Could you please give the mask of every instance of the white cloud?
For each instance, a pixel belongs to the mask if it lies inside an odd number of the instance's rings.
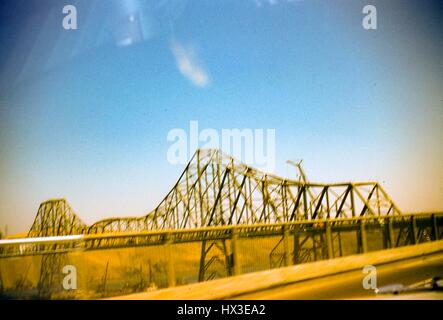
[[[209,77],[207,73],[204,69],[199,63],[195,55],[193,47],[190,46],[186,47],[174,40],[171,45],[171,50],[175,58],[177,66],[180,72],[187,78],[195,85],[201,87],[206,87],[209,83]]]
[[[254,0],[255,4],[258,8],[261,8],[264,2],[265,3],[269,5],[272,6],[279,4],[279,0]],[[298,2],[302,0],[280,0],[280,3],[282,3],[289,2],[287,3],[294,2]]]

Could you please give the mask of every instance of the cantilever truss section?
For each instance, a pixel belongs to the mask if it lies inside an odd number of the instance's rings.
[[[288,222],[292,221],[365,216],[380,216],[402,214],[381,186],[376,182],[356,182],[329,184],[313,183],[286,179],[254,169],[217,150],[204,149],[196,151],[175,185],[156,208],[145,216],[132,218],[116,218],[106,219],[87,226],[76,216],[65,200],[52,200],[41,204],[35,221],[29,233],[30,236],[43,235],[64,235],[78,233],[97,234],[114,232],[198,228],[207,226],[236,225]]]
[[[46,201],[40,204],[36,217],[28,234],[28,237],[40,237],[64,235],[71,235],[84,233],[84,231],[87,227],[85,223],[80,219],[69,205],[65,199],[55,199]]]

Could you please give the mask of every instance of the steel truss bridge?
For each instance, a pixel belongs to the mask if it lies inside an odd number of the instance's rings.
[[[213,278],[215,274],[210,271],[215,257],[224,264],[227,276],[240,273],[238,258],[238,239],[277,236],[281,239],[269,255],[271,267],[275,267],[342,256],[346,239],[341,237],[343,233],[354,232],[357,243],[357,252],[368,252],[368,232],[377,231],[385,249],[433,240],[442,239],[443,213],[406,214],[401,212],[378,182],[352,182],[329,184],[307,182],[302,171],[300,180],[290,180],[256,170],[216,150],[197,150],[172,189],[154,210],[142,217],[105,219],[88,226],[77,215],[64,199],[49,200],[41,204],[28,235],[29,239],[23,239],[0,244],[0,258],[41,254],[43,258],[39,285],[43,293],[48,288],[55,272],[67,252],[82,250],[95,250],[128,247],[160,245],[168,248],[173,244],[191,242],[201,243],[199,282]],[[175,284],[173,253],[169,253],[167,273],[169,286]]]
[[[51,200],[41,203],[34,222],[29,232],[28,237],[56,236],[78,234],[100,234],[132,231],[167,230],[185,230],[213,226],[269,224],[307,220],[321,220],[331,218],[359,217],[366,216],[374,217],[399,215],[401,212],[381,186],[376,182],[354,182],[330,184],[311,183],[300,180],[290,180],[256,170],[216,150],[198,150],[193,156],[175,185],[157,207],[151,212],[141,217],[105,219],[88,226],[80,219],[64,199]]]

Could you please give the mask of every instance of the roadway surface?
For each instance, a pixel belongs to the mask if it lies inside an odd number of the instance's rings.
[[[388,299],[393,298],[410,299],[408,298],[431,299],[436,298],[443,299],[443,293],[410,294],[394,295],[376,295],[373,290],[365,290],[362,284],[363,278],[367,275],[360,271],[351,271],[346,273],[319,278],[314,280],[302,281],[294,284],[278,287],[255,293],[244,294],[234,297],[236,299],[368,299],[377,298]],[[409,285],[415,283],[437,276],[443,277],[443,253],[424,257],[377,266],[377,288],[393,284],[398,284]]]

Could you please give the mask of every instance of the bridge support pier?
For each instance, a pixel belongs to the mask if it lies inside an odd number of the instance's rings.
[[[298,232],[296,230],[294,233],[294,242],[293,259],[293,263],[294,265],[299,263],[300,261],[300,252],[301,248],[300,243],[300,236]]]
[[[283,237],[284,255],[284,262],[285,266],[289,266],[291,265],[291,261],[290,242],[289,244],[290,239],[290,235],[289,231],[287,227],[285,227],[283,233]]]
[[[62,270],[63,266],[67,264],[67,255],[64,253],[55,253],[53,254],[42,255],[41,262],[39,281],[37,286],[38,290],[38,294],[39,298],[44,299],[51,299],[52,294],[62,289]]]
[[[389,218],[388,225],[388,233],[390,248],[395,248],[396,246],[396,242],[394,228],[394,223],[392,218]]]
[[[439,231],[438,227],[437,218],[434,213],[433,215],[432,213],[431,220],[432,226],[432,230],[433,240],[439,240]]]
[[[368,251],[367,244],[367,236],[365,222],[363,221],[361,221],[360,226],[360,244],[361,248],[360,252],[362,253],[366,253]]]
[[[417,244],[417,225],[416,220],[414,216],[411,216],[410,227],[410,240],[412,244]]]
[[[235,275],[240,275],[241,271],[240,267],[238,251],[238,233],[236,229],[232,229],[231,246],[231,260],[230,258],[231,263],[232,273],[235,277]]]
[[[326,223],[326,230],[325,232],[326,236],[327,254],[328,259],[333,259],[334,257],[333,249],[332,232],[330,223]]]
[[[175,287],[176,283],[176,278],[174,260],[172,246],[172,239],[168,238],[165,243],[165,247],[167,263],[167,281],[168,287]]]
[[[226,239],[218,240],[211,241],[203,240],[202,242],[200,262],[198,282],[210,280],[219,277],[230,276],[234,273],[232,260],[236,258],[228,251],[232,250],[232,240],[231,242],[231,246],[229,246]],[[207,273],[211,267],[215,270],[211,273]],[[234,246],[236,246],[237,240],[236,238],[234,241],[235,242]],[[236,248],[236,256],[238,252]],[[236,260],[238,261],[238,257]]]

